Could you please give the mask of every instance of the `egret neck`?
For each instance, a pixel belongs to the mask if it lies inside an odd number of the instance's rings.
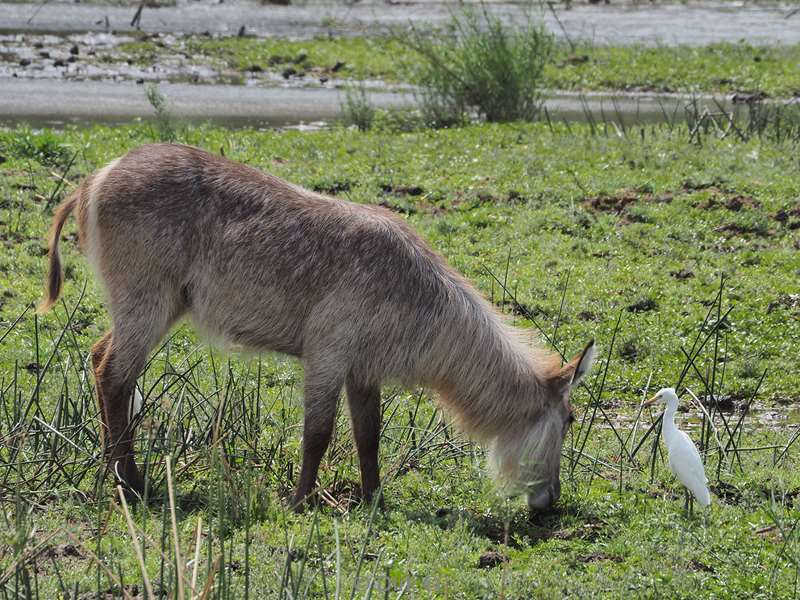
[[[678,405],[678,396],[671,394],[667,396],[666,408],[662,418],[662,435],[668,446],[675,439],[679,431],[675,424],[675,417]]]

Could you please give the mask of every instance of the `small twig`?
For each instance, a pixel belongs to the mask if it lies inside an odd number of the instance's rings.
[[[131,21],[130,26],[134,27],[138,30],[140,29],[140,25],[141,17],[145,2],[141,1]]]
[[[37,7],[28,19],[26,23],[30,24],[44,6],[50,2],[50,0],[43,0]],[[792,15],[791,14],[786,17],[789,18],[787,17]]]

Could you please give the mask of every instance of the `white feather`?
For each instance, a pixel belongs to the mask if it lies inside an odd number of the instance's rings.
[[[660,390],[657,397],[666,401],[667,405],[662,422],[662,433],[668,454],[668,462],[670,469],[677,478],[692,494],[701,506],[706,507],[711,504],[711,497],[707,485],[707,479],[701,457],[691,438],[684,432],[678,429],[674,421],[679,399],[672,388]]]

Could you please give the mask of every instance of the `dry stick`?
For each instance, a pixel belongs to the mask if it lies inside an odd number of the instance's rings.
[[[167,480],[169,500],[169,505],[171,518],[174,547],[177,571],[178,589],[178,600],[184,600],[184,583],[183,564],[180,551],[180,547],[177,528],[177,524],[171,466],[171,456],[168,456],[166,462]]]
[[[141,15],[144,7],[145,1],[141,1],[130,23],[130,27],[136,27],[138,31],[140,28]]]
[[[208,598],[213,588],[213,580],[215,576],[221,565],[222,560],[223,556],[219,555],[209,570],[209,571],[204,588],[202,592],[198,598],[198,600],[204,600]]]
[[[144,585],[146,589],[148,598],[156,598],[151,585],[145,564],[143,553],[138,541],[137,535],[134,524],[130,515],[127,502],[121,485],[117,485],[117,490],[126,520],[129,533],[140,568],[142,574]]]

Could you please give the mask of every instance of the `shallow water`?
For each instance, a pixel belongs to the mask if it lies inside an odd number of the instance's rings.
[[[508,20],[518,22],[529,14],[542,21],[557,36],[588,39],[598,43],[631,44],[706,44],[719,41],[736,42],[743,39],[755,43],[800,43],[800,14],[792,14],[793,4],[769,3],[727,2],[607,4],[576,4],[570,9],[556,8],[560,25],[550,10],[498,2],[486,4],[488,10]],[[243,25],[250,34],[305,38],[332,33],[339,35],[361,35],[411,23],[440,23],[447,20],[455,4],[450,5],[434,2],[403,3],[309,4],[303,6],[277,6],[226,2],[222,4],[204,4],[159,8],[144,8],[139,25],[144,32],[208,32],[235,35]],[[0,31],[12,32],[31,31],[71,32],[94,31],[130,31],[134,8],[77,4],[0,4]]]
[[[170,113],[178,120],[192,122],[210,122],[221,126],[266,128],[316,122],[330,122],[340,118],[344,92],[334,84],[324,87],[213,85],[196,85],[185,83],[165,83],[159,89],[167,100]],[[0,85],[0,124],[11,125],[23,122],[41,126],[85,125],[95,123],[117,124],[154,116],[153,109],[145,98],[144,87],[131,81],[29,79],[5,78]],[[609,93],[587,94],[556,93],[546,97],[544,118],[552,121],[593,122],[599,127],[617,127],[679,121],[685,118],[688,105],[695,104],[694,110],[746,110],[746,106],[735,105],[729,97],[698,97],[664,94],[617,94]],[[369,99],[377,108],[413,107],[414,101],[413,90],[395,92],[380,89],[369,92]]]

